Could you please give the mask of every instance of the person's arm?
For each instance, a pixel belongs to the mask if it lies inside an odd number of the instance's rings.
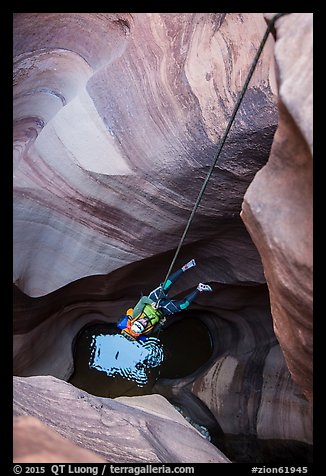
[[[132,317],[134,318],[139,317],[144,308],[145,304],[152,304],[154,301],[146,296],[142,296],[138,302],[135,306],[132,313]]]
[[[128,321],[132,316],[133,308],[129,308],[131,309],[128,309],[125,315],[118,320],[117,324],[116,324],[119,329],[124,329],[127,327],[127,323]]]

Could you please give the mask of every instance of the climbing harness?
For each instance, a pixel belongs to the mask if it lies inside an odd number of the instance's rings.
[[[127,335],[135,340],[139,337],[139,333],[133,331],[132,327],[134,323],[145,318],[147,323],[142,335],[152,334],[152,332],[156,326],[161,325],[164,317],[162,312],[153,308],[150,304],[146,303],[141,311],[136,315],[134,315],[134,309],[131,308],[127,310],[126,314],[123,318],[118,321],[117,326],[121,331],[122,334],[126,336]]]
[[[210,167],[197,198],[181,238],[162,285],[159,297],[157,304],[161,300],[164,292],[165,285],[169,277],[179,253],[192,221],[206,188],[215,166],[223,148],[225,142],[247,89],[251,78],[253,74],[268,37],[273,28],[276,21],[282,16],[289,14],[290,13],[277,13],[270,21],[265,32],[251,66],[244,84],[239,94],[231,116],[224,133],[221,139],[213,162]]]

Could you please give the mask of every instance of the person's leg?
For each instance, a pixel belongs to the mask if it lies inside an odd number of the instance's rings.
[[[169,300],[167,299],[161,300],[160,305],[160,309],[163,313],[165,315],[171,315],[186,309],[195,298],[196,298],[200,291],[197,288],[191,292],[188,296],[181,300],[175,300],[173,299]]]
[[[185,271],[197,265],[194,259],[192,259],[169,277],[166,282],[164,286],[164,289],[162,291],[162,283],[158,287],[151,291],[148,297],[154,301],[155,303],[159,300],[166,299],[167,297],[168,292],[170,288],[181,276]]]
[[[161,285],[159,286],[153,290],[152,290],[148,296],[151,299],[156,303],[157,303],[157,301],[163,298],[165,299],[166,297],[166,293],[162,290],[162,286]]]
[[[184,272],[191,268],[196,266],[196,264],[195,259],[192,259],[178,270],[176,272],[169,276],[164,287],[164,291],[168,291],[171,286],[179,279]]]
[[[200,292],[212,291],[212,289],[208,284],[199,283],[196,289],[195,289],[182,300],[175,300],[173,299],[169,300],[165,299],[160,302],[160,308],[165,315],[170,315],[179,312],[188,308],[190,304],[194,301]]]

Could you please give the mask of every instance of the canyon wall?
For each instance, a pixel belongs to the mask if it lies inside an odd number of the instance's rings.
[[[171,250],[176,247],[216,149],[217,142],[224,130],[238,94],[265,29],[263,14],[187,14],[16,14],[14,20],[14,281],[23,292],[32,297],[42,296],[85,276],[107,274],[124,266]],[[244,193],[255,174],[267,161],[277,122],[273,59],[273,41],[270,37],[228,140],[228,144],[212,178],[187,239],[188,244],[221,236],[221,222],[238,217]],[[249,241],[244,232],[237,231],[225,239],[223,252],[214,251],[228,263],[220,264],[220,280],[226,282],[230,274],[240,281],[263,281],[260,266],[239,265],[240,244],[231,241]],[[257,251],[249,244],[248,261]],[[202,268],[209,266],[203,249]],[[209,278],[215,279],[212,270]]]
[[[214,292],[199,296],[189,313],[207,324],[213,340],[213,355],[204,367],[184,379],[158,381],[151,396],[130,398],[130,405],[138,406],[135,398],[162,398],[175,423],[179,441],[187,441],[189,452],[164,438],[159,450],[145,428],[157,428],[164,435],[166,422],[141,412],[134,423],[124,402],[91,396],[67,383],[73,371],[73,341],[79,330],[89,322],[116,322],[126,309],[163,280],[186,223],[266,27],[264,14],[205,13],[153,14],[20,13],[14,16],[14,339],[15,418],[36,417],[52,431],[107,461],[112,447],[117,461],[176,462],[221,462],[243,458],[225,437],[243,435],[256,441],[244,450],[254,458],[261,458],[257,441],[293,441],[312,444],[311,405],[305,398],[291,363],[303,358],[301,349],[290,362],[288,371],[289,349],[297,349],[296,339],[282,339],[282,332],[274,331],[276,298],[266,268],[266,258],[248,220],[249,188],[270,163],[269,157],[278,123],[278,92],[274,64],[278,37],[270,35],[243,102],[176,263],[176,268],[194,257],[198,266],[185,274],[172,290],[177,296],[189,291],[200,281],[210,283]],[[108,434],[105,422],[96,437],[112,441],[100,454],[82,427],[75,425],[80,416],[80,399],[84,400],[83,415],[95,407],[92,424],[97,425],[97,410],[113,420]],[[193,428],[184,428],[170,402],[181,406],[197,423],[206,425],[215,439],[215,446],[201,437]],[[118,456],[121,446],[119,411],[126,419],[126,430],[135,432],[129,447]]]
[[[261,256],[271,299],[271,306],[275,333],[283,351],[288,367],[294,379],[303,390],[307,398],[311,399],[313,388],[313,337],[312,333],[313,287],[313,171],[312,154],[313,150],[312,83],[313,68],[312,33],[313,14],[291,14],[279,19],[276,26],[277,40],[275,46],[275,56],[277,65],[279,122],[268,163],[256,176],[245,195],[241,215]]]

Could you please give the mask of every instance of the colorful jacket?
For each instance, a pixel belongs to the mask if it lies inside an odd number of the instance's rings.
[[[147,339],[148,335],[151,334],[154,329],[160,321],[163,316],[162,312],[158,309],[153,308],[151,304],[153,302],[148,298],[144,296],[140,300],[135,307],[128,309],[125,316],[117,323],[117,327],[121,329],[121,333],[125,335],[126,337],[130,337],[134,339],[143,341]],[[131,329],[131,327],[136,320],[146,317],[148,321],[144,331],[140,334],[134,333]]]

